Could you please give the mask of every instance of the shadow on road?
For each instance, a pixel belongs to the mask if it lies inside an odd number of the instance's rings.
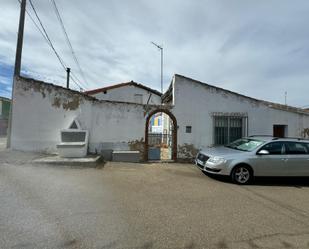
[[[255,177],[254,181],[249,185],[258,186],[280,186],[285,187],[283,186],[290,187],[297,187],[295,188],[309,187],[309,177]],[[226,176],[213,175],[203,172],[204,174],[213,179],[224,182],[228,183],[232,183],[230,177]]]
[[[278,186],[295,187],[299,188],[304,187],[309,187],[309,177],[257,177],[253,183],[251,184],[254,185],[273,186]]]

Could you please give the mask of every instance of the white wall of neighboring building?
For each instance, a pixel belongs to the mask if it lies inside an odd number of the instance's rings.
[[[132,85],[126,85],[124,86],[123,86],[107,90],[106,93],[102,92],[90,95],[100,100],[104,100],[117,101],[135,103],[143,104],[147,104],[147,102],[150,96],[149,104],[152,105],[157,105],[161,104],[161,97],[158,95],[152,92],[142,88]]]
[[[185,145],[190,145],[198,150],[203,147],[212,146],[214,142],[214,132],[213,115],[246,115],[248,118],[248,135],[273,135],[273,125],[278,124],[283,125],[287,125],[287,136],[292,137],[300,137],[305,129],[309,127],[309,114],[303,114],[271,108],[261,101],[252,99],[220,89],[196,82],[195,81],[181,76],[175,75],[173,80],[174,90],[173,103],[176,103],[172,111],[175,116],[179,127],[178,132],[178,145],[180,148]],[[186,126],[192,126],[192,133],[185,133]]]

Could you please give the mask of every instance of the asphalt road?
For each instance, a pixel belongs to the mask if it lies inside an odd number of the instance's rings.
[[[298,180],[281,180],[273,179],[259,180],[254,186],[236,186],[222,179],[218,180],[206,176],[191,164],[141,164],[107,163],[104,167],[87,169],[74,167],[34,165],[31,161],[36,155],[18,152],[10,152],[1,150],[0,155],[0,248],[139,248],[143,249],[158,248],[238,248],[309,248],[309,186],[308,179]]]

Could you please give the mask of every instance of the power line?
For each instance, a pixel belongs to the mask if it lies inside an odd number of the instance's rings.
[[[63,61],[60,56],[55,49],[45,29],[40,18],[39,17],[33,4],[31,0],[29,0],[31,6],[37,18],[44,33],[49,44],[53,50],[57,57],[59,61],[65,70],[66,70],[66,67]]]
[[[38,15],[34,6],[31,0],[29,0],[31,6],[35,14],[35,15],[38,20],[40,24],[41,28],[38,25],[34,20],[31,15],[26,9],[26,11],[28,15],[36,27],[44,38],[45,40],[52,49],[55,54],[57,57],[64,70],[66,71],[66,66],[63,60],[58,53],[54,47],[45,29],[41,20]],[[75,75],[76,80],[72,77],[70,75],[70,79],[81,89],[83,89],[85,88],[81,86],[82,84],[77,83],[78,78]],[[22,2],[19,0],[18,0],[20,4]]]
[[[33,23],[39,31],[44,38],[47,43],[48,41],[46,37],[38,25],[34,20],[26,8],[26,12],[27,14],[30,18]],[[17,0],[19,1],[20,4],[21,2],[21,0]]]
[[[87,81],[85,77],[84,73],[77,58],[71,43],[67,33],[65,27],[58,9],[56,4],[55,0],[51,0],[53,6],[58,20],[59,21],[63,32],[66,39],[66,41],[71,51],[73,57],[79,69],[81,75],[86,85],[87,85]]]
[[[32,2],[32,0],[29,0],[29,1],[34,12],[42,28],[48,42],[50,46],[56,55],[58,59],[65,71],[66,71],[67,66],[66,68],[64,61],[63,60],[57,52],[54,47],[48,35],[46,30],[45,29],[41,20],[38,15]],[[76,81],[71,75],[70,77],[72,80],[78,87],[83,89],[81,82],[79,80],[80,84],[76,82]],[[75,77],[77,80],[79,79],[75,76]]]
[[[76,75],[71,72],[70,77],[70,79],[81,89],[79,90],[84,90],[85,88],[80,85],[81,84],[81,83],[77,77],[76,76]],[[76,81],[78,81],[80,83],[79,85]]]

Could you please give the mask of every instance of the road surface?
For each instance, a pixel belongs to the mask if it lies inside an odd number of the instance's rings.
[[[131,248],[182,248],[186,249],[205,248],[309,248],[309,180],[261,180],[251,186],[238,186],[222,179],[218,180],[206,176],[191,164],[142,164],[108,163],[103,167],[95,168],[88,168],[57,166],[34,165],[31,160],[41,155],[2,150],[0,152],[0,248]]]

